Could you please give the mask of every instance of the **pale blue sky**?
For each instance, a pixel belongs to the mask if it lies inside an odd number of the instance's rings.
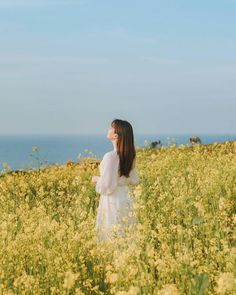
[[[0,134],[36,134],[41,133],[72,134],[105,134],[113,118],[128,120],[133,126],[136,134],[219,133],[236,133],[236,0],[200,0],[196,1],[182,0],[148,0],[144,1],[134,0],[79,0],[75,1],[65,0],[0,0]]]

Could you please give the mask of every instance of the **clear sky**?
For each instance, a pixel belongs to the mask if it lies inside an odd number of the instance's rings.
[[[0,0],[0,134],[104,134],[114,118],[130,121],[136,134],[223,133],[236,133],[236,0],[142,0]]]

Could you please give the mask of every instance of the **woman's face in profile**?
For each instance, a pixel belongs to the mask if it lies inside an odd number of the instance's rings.
[[[114,128],[110,126],[108,129],[107,136],[107,138],[111,140],[115,140],[116,139],[115,136],[115,132]]]

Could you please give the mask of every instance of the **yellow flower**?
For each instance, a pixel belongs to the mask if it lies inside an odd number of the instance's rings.
[[[117,295],[137,295],[141,293],[139,293],[140,289],[139,288],[134,286],[130,286],[129,290],[127,291],[119,291],[114,294]]]
[[[176,285],[172,284],[168,284],[166,285],[162,288],[158,294],[159,295],[179,295],[178,289],[177,289]]]
[[[118,280],[118,276],[117,273],[113,273],[109,275],[108,278],[110,283],[114,283]]]
[[[236,292],[236,279],[235,279],[233,274],[228,272],[224,273],[221,273],[218,278],[216,292],[220,294],[225,294],[227,292],[235,290]]]
[[[32,146],[32,150],[33,152],[38,151],[38,147],[36,146]]]
[[[63,288],[67,289],[71,289],[74,285],[76,280],[79,276],[78,272],[77,274],[72,272],[73,271],[67,271],[65,274],[64,282],[63,284]]]
[[[130,286],[128,293],[130,295],[138,295],[139,294],[140,288],[134,286]]]

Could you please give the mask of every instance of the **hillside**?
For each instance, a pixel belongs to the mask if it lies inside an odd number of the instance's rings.
[[[121,240],[97,247],[94,227],[99,198],[91,182],[92,175],[98,175],[98,159],[85,159],[79,163],[59,166],[51,166],[40,170],[28,172],[4,172],[0,178],[0,289],[3,294],[56,294],[180,294],[236,294],[236,142],[227,142],[206,145],[165,147],[157,149],[141,148],[137,149],[137,166],[141,181],[138,185],[130,188],[130,194],[135,202],[135,211],[138,222],[137,231],[130,230],[131,242],[126,244]]]

